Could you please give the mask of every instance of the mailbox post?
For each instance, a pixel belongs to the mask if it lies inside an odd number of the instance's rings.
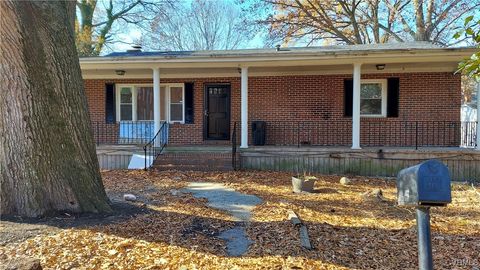
[[[451,182],[448,169],[444,164],[436,160],[429,160],[420,164],[401,170],[398,175],[397,180],[397,197],[399,205],[416,206],[416,212],[419,269],[425,270],[429,270],[433,269],[432,251],[431,245],[430,224],[430,207],[441,206],[445,206],[451,202]]]
[[[417,231],[418,247],[418,251],[419,269],[429,270],[433,269],[433,261],[431,244],[430,221],[430,207],[425,207],[419,206],[416,210]]]

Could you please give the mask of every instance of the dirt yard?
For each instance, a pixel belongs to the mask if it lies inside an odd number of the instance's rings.
[[[0,265],[13,258],[25,256],[39,259],[44,269],[265,269],[417,269],[416,236],[414,209],[397,207],[395,181],[351,176],[352,185],[341,185],[337,176],[319,176],[314,194],[292,194],[291,189],[291,175],[285,173],[253,172],[206,173],[200,172],[188,172],[105,171],[103,175],[105,185],[115,210],[111,215],[94,215],[74,216],[66,214],[40,220],[6,220],[0,222]],[[467,185],[454,184],[453,189],[453,203],[447,207],[432,209],[432,235],[435,269],[480,269],[480,190]],[[264,202],[254,208],[251,221],[245,224],[247,235],[252,243],[246,253],[240,257],[227,256],[225,242],[218,237],[220,232],[235,227],[237,222],[225,212],[208,207],[205,200],[178,191],[192,181],[221,183],[240,192],[260,197]],[[305,250],[300,246],[298,229],[288,220],[288,210],[294,210],[306,225],[314,250]],[[384,198],[367,197],[362,194],[380,188]],[[123,202],[124,193],[131,193],[137,196],[138,202]]]

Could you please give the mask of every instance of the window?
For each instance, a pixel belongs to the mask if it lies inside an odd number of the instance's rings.
[[[361,87],[361,92],[360,111],[362,116],[386,116],[386,80],[362,80]]]
[[[119,105],[120,109],[120,120],[132,120],[133,118],[133,104],[132,100],[133,100],[132,96],[133,92],[131,87],[122,87],[120,90],[120,101]]]
[[[119,112],[117,115],[117,121],[153,121],[154,117],[153,104],[154,104],[153,91],[153,86],[149,85],[122,85],[117,87],[117,109]],[[161,84],[160,89],[160,118],[162,121],[177,122],[184,123],[184,84]]]
[[[173,122],[173,121],[178,122],[183,122],[184,117],[184,110],[183,106],[184,94],[183,87],[171,87],[170,90],[170,121]]]

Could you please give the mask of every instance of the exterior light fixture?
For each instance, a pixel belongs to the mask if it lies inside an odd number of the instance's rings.
[[[126,73],[125,70],[115,70],[115,73],[120,76],[126,75],[124,74]]]
[[[384,64],[377,64],[376,67],[377,70],[384,70],[386,65]]]

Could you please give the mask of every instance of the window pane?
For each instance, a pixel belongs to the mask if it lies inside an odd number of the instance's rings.
[[[170,94],[171,94],[170,99],[171,99],[171,103],[181,103],[183,102],[182,91],[183,93],[183,88],[181,87],[171,87]]]
[[[160,118],[162,121],[166,121],[167,105],[168,105],[167,101],[166,88],[165,86],[161,86],[160,89]]]
[[[130,88],[126,87],[125,88],[121,88],[120,98],[120,102],[123,103],[131,103],[132,101],[132,93]]]
[[[381,96],[382,89],[381,84],[377,83],[364,83],[366,84],[361,84],[361,98],[370,99],[379,99],[383,98]]]
[[[137,88],[137,120],[153,120],[153,88],[151,87],[141,87]]]
[[[361,105],[360,111],[361,109],[361,114],[376,115],[380,115],[382,112],[382,100],[380,99],[362,99],[361,102],[360,107]]]
[[[130,104],[121,104],[120,107],[120,120],[125,120],[129,121],[132,120],[132,105]]]
[[[173,121],[183,121],[183,105],[181,104],[171,104],[170,107],[170,120]]]

